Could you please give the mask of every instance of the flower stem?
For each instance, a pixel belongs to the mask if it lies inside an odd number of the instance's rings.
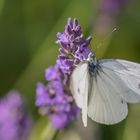
[[[41,136],[41,140],[56,140],[57,134],[58,136],[59,131],[53,128],[51,123],[48,123],[46,127],[44,129]]]
[[[56,130],[55,134],[52,139],[52,140],[56,140],[58,137],[60,131],[58,130]]]

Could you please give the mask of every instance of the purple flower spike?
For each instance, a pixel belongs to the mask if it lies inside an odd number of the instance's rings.
[[[68,44],[68,40],[66,36],[64,35],[66,34],[58,33],[57,32],[57,36],[59,40],[56,41],[56,43],[61,43],[61,42],[67,45]]]
[[[0,140],[27,140],[27,137],[29,133],[31,130],[32,123],[31,118],[27,115],[25,111],[23,99],[21,97],[16,91],[12,91],[8,93],[7,96],[0,100],[0,113],[1,111],[0,120]]]
[[[61,72],[58,66],[56,65],[53,67],[48,67],[50,68],[46,69],[45,74],[46,80],[50,81],[54,80],[58,80],[61,79]]]
[[[91,51],[91,49],[90,48],[86,48],[82,46],[81,47],[80,46],[76,52],[76,58],[77,58],[83,61],[87,59],[89,54]]]
[[[61,48],[59,52],[60,52],[57,63],[63,72],[66,73],[71,74],[75,66],[75,61],[76,60],[74,59],[79,59],[79,62],[82,61],[86,60],[88,56],[91,51],[92,50],[88,47],[92,38],[90,37],[89,37],[86,39],[84,39],[81,29],[81,26],[79,24],[77,18],[76,20],[75,18],[73,23],[71,19],[68,19],[68,24],[66,25],[64,33],[60,33],[64,35],[60,37],[58,37],[58,42],[62,42],[60,43],[59,43]],[[66,43],[63,41],[65,40],[69,41]],[[63,59],[60,57],[63,56]],[[76,61],[77,63],[78,62],[77,60]],[[65,55],[65,59],[64,57]],[[76,66],[77,64],[76,62]]]
[[[58,60],[57,61],[58,64],[60,68],[63,72],[67,74],[71,74],[74,68],[74,60],[73,60],[63,57],[60,56]]]
[[[46,99],[50,99],[48,97],[49,92],[48,94],[48,89],[47,88],[44,84],[40,83],[37,84],[36,93],[36,97],[37,95],[36,102],[37,107],[38,106],[42,106],[46,104],[48,104],[49,101]]]
[[[60,45],[58,58],[54,67],[50,67],[46,70],[45,75],[47,81],[49,81],[48,85],[46,87],[45,85],[40,83],[37,86],[36,95],[36,104],[39,108],[40,113],[43,115],[48,115],[55,129],[64,129],[69,123],[71,121],[76,119],[78,115],[79,110],[75,103],[70,90],[69,88],[70,80],[71,75],[74,69],[80,62],[85,61],[88,57],[89,53],[91,53],[91,49],[89,47],[90,42],[92,38],[90,36],[86,39],[84,38],[81,27],[79,24],[77,19],[73,19],[75,20],[73,22],[71,18],[69,18],[67,24],[63,33],[58,32],[57,35],[58,40],[55,42]]]

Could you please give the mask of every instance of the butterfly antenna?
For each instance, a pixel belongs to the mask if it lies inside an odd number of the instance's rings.
[[[97,50],[101,47],[106,40],[111,37],[113,33],[118,29],[116,28],[114,28],[102,41],[96,46]]]

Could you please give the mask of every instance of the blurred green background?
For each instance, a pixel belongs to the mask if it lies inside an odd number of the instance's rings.
[[[76,17],[79,21],[82,27],[86,37],[92,34],[93,38],[91,45],[97,56],[97,58],[119,58],[134,61],[140,63],[140,1],[136,0],[132,1],[128,0],[63,0],[59,1],[55,0],[0,0],[0,94],[1,96],[7,93],[11,89],[18,89],[27,99],[28,110],[37,122],[39,118],[36,107],[34,106],[35,96],[35,86],[38,81],[44,81],[44,71],[46,67],[55,64],[58,51],[58,45],[55,44],[56,38],[56,34],[58,31],[63,32],[68,17]],[[60,139],[65,139],[65,135],[69,135],[70,140],[117,140],[140,140],[140,105],[131,105],[128,118],[121,123],[113,126],[104,126],[91,122],[92,128],[82,130],[83,125],[75,124],[68,129],[66,134],[63,131]],[[81,128],[76,134],[75,130],[77,127]],[[88,136],[82,137],[82,131]],[[116,31],[112,31],[115,29],[116,27]]]

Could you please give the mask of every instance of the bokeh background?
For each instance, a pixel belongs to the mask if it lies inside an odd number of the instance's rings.
[[[98,58],[119,58],[134,61],[140,63],[140,1],[138,0],[69,0],[39,0],[0,0],[0,95],[1,97],[7,93],[10,89],[17,89],[26,98],[27,104],[27,110],[34,119],[35,125],[31,135],[29,139],[36,140],[41,140],[40,136],[43,133],[48,133],[46,140],[52,139],[49,135],[55,133],[55,137],[53,139],[60,140],[136,140],[140,140],[140,104],[129,106],[129,115],[125,121],[113,126],[106,126],[97,124],[89,120],[89,125],[87,129],[83,128],[81,121],[75,122],[65,130],[58,133],[50,127],[51,128],[46,128],[48,122],[37,113],[37,109],[35,106],[35,89],[37,81],[44,81],[44,71],[46,67],[55,64],[58,51],[58,45],[55,44],[56,38],[56,34],[58,31],[63,32],[68,17],[77,18],[81,25],[86,36],[92,35],[93,39],[91,45],[92,49],[96,54]]]

